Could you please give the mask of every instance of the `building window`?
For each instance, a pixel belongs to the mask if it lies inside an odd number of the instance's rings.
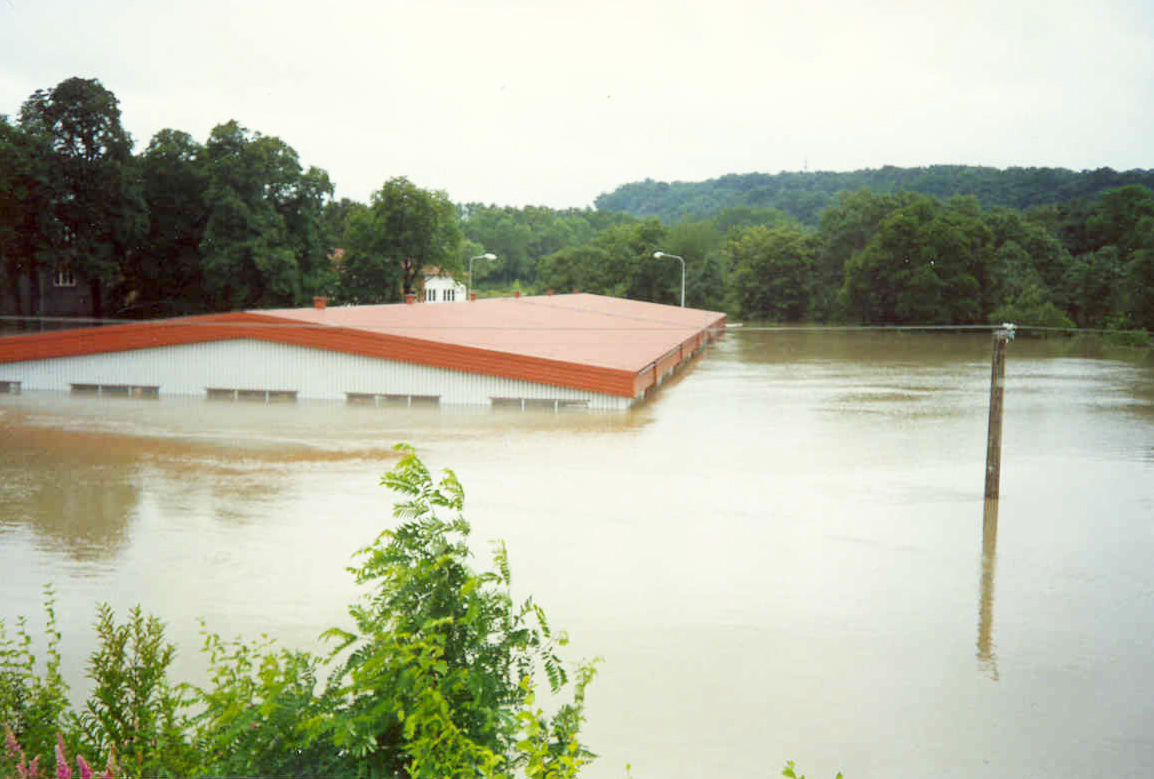
[[[56,272],[53,283],[53,287],[77,287],[77,280],[72,270],[67,267],[59,267]]]
[[[442,298],[444,302],[453,302],[455,299],[455,289],[445,289],[443,292],[443,298]]]
[[[436,302],[436,289],[435,288],[431,289],[425,289],[425,302]]]

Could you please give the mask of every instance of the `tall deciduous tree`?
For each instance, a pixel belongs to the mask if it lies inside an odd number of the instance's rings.
[[[385,302],[396,300],[399,294],[412,292],[415,279],[425,267],[435,266],[448,270],[459,270],[457,250],[461,237],[455,208],[444,192],[421,189],[403,176],[389,179],[373,196],[367,210],[351,214],[348,223],[348,245],[342,268],[341,296],[350,302]]]
[[[69,78],[50,90],[38,90],[23,104],[19,120],[23,128],[47,141],[54,153],[55,176],[59,184],[60,195],[53,204],[53,213],[63,229],[52,254],[56,264],[69,266],[90,284],[94,316],[103,315],[103,296],[122,281],[121,268],[127,254],[135,249],[146,229],[145,212],[131,156],[132,139],[122,127],[117,97],[94,79]]]
[[[52,229],[56,226],[51,212],[55,198],[50,166],[51,151],[46,142],[19,127],[9,124],[6,117],[0,116],[0,279],[4,293],[11,297],[13,311],[18,315],[38,316],[40,254],[51,242]],[[21,280],[26,280],[32,290],[30,310],[24,312],[19,292]]]
[[[990,281],[997,276],[995,265],[997,260],[992,233],[982,220],[976,201],[969,199],[955,199],[946,207],[931,198],[919,195],[908,205],[893,212],[883,220],[878,230],[863,249],[852,256],[846,266],[842,301],[851,316],[863,322],[894,324],[971,324],[984,321],[998,301],[989,297]]]
[[[140,159],[144,193],[149,215],[149,230],[137,262],[129,264],[128,273],[138,297],[127,312],[145,317],[166,314],[196,313],[201,310],[203,282],[200,247],[209,217],[207,198],[209,179],[203,148],[186,133],[166,128],[156,134]]]
[[[846,263],[855,253],[863,249],[877,232],[884,218],[895,210],[909,203],[914,196],[905,192],[894,194],[875,194],[862,187],[858,190],[838,192],[836,202],[822,213],[814,266],[814,280],[812,313],[821,318],[828,319],[840,315],[838,294],[843,284]]]
[[[805,317],[810,297],[814,252],[812,239],[796,228],[755,226],[745,230],[728,243],[726,250],[730,266],[729,274],[738,313],[743,317],[776,321],[799,321]]]
[[[322,291],[334,282],[328,268],[328,249],[320,222],[325,199],[333,190],[325,172],[312,168],[303,173],[295,150],[276,137],[252,133],[234,121],[215,127],[204,149],[209,182],[205,197],[208,216],[199,249],[203,259],[203,295],[208,308],[216,310],[298,304],[312,292]]]

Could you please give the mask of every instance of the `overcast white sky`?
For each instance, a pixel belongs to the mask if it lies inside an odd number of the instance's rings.
[[[327,169],[341,196],[363,201],[389,177],[405,174],[421,187],[445,190],[455,202],[587,207],[598,194],[639,179],[695,181],[733,173],[951,164],[1129,169],[1154,167],[1154,4],[1146,0],[975,0],[971,2],[680,0],[383,0],[372,2],[273,0],[0,0],[0,112],[16,116],[28,95],[70,77],[96,78],[119,97],[123,123],[141,152],[160,128],[179,128],[203,143],[214,126],[234,118],[252,131],[278,136],[298,151],[303,164]]]

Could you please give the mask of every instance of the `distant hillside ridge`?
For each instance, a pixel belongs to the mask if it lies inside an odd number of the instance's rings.
[[[1093,198],[1102,192],[1135,183],[1154,189],[1154,170],[1115,171],[1109,168],[1078,172],[1060,168],[999,168],[957,165],[937,165],[926,167],[902,168],[890,166],[847,172],[798,172],[731,174],[700,182],[661,182],[650,179],[621,186],[596,198],[595,205],[599,211],[622,212],[644,217],[658,216],[663,222],[675,222],[684,217],[707,218],[727,208],[737,206],[772,207],[788,213],[806,225],[816,226],[822,209],[833,202],[838,191],[866,188],[875,193],[888,193],[903,189],[946,200],[955,195],[974,195],[984,207],[1007,206],[1019,209]]]

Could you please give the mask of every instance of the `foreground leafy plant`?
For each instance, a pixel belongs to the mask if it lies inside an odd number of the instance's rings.
[[[195,757],[185,738],[187,723],[181,712],[188,703],[169,682],[167,674],[175,655],[175,647],[165,640],[163,624],[157,617],[144,615],[139,606],[132,608],[125,624],[117,625],[113,611],[107,603],[98,607],[97,633],[100,643],[90,657],[88,675],[96,685],[78,719],[83,743],[91,755],[120,755],[123,770],[134,776],[185,775],[195,766]]]
[[[18,618],[15,638],[6,634],[4,622],[0,619],[0,723],[11,732],[14,743],[19,743],[33,757],[52,755],[58,733],[65,728],[65,717],[68,707],[68,687],[60,673],[61,658],[59,648],[61,635],[57,627],[55,612],[55,596],[51,587],[44,587],[45,632],[45,660],[41,677],[36,656],[33,651],[33,640],[24,617]],[[0,768],[12,768],[0,762]]]
[[[302,721],[329,716],[327,702],[316,695],[321,659],[307,652],[297,652],[277,648],[267,636],[251,644],[238,639],[227,643],[215,634],[206,633],[204,648],[210,659],[210,685],[197,691],[197,701],[203,708],[195,720],[194,742],[200,752],[205,771],[216,775],[293,777],[342,775],[349,767],[324,740],[310,738],[301,727]]]
[[[47,590],[48,646],[45,676],[41,678],[23,620],[14,639],[7,639],[0,623],[0,722],[8,725],[8,747],[0,756],[0,777],[39,779],[55,753],[58,778],[69,779],[66,743],[77,753],[107,757],[109,778],[117,761],[122,776],[306,776],[526,779],[573,779],[594,756],[579,742],[587,687],[594,675],[594,664],[577,665],[573,677],[558,655],[568,637],[552,630],[542,609],[529,598],[518,604],[512,599],[510,566],[504,544],[494,547],[494,571],[477,572],[469,566],[468,523],[463,519],[464,490],[448,469],[437,483],[410,447],[401,445],[399,462],[381,481],[400,496],[393,513],[400,522],[357,553],[360,564],[349,569],[367,592],[348,609],[353,625],[324,633],[336,644],[327,657],[277,648],[271,640],[228,642],[206,631],[204,648],[210,659],[210,682],[203,688],[171,685],[167,675],[176,651],[165,639],[163,623],[136,607],[119,626],[109,605],[100,605],[96,627],[99,642],[87,669],[95,689],[78,716],[67,710],[67,689],[62,679],[51,590]],[[571,683],[572,699],[549,714],[537,705],[535,683],[540,676],[554,695]],[[91,779],[92,770],[78,757],[80,779]],[[191,720],[183,714],[189,706],[199,709]]]
[[[339,664],[325,695],[342,703],[329,716],[312,721],[313,733],[329,735],[337,748],[359,759],[362,771],[370,776],[450,776],[482,769],[490,773],[532,766],[534,776],[571,775],[557,768],[592,757],[575,739],[583,718],[584,689],[592,677],[592,666],[580,666],[573,700],[550,718],[539,711],[528,712],[533,701],[532,678],[540,668],[555,694],[568,682],[568,674],[556,651],[568,641],[564,633],[553,634],[542,609],[529,599],[516,606],[510,593],[511,577],[505,546],[498,543],[494,555],[495,571],[477,573],[468,566],[470,525],[463,519],[464,491],[454,473],[446,469],[437,484],[410,446],[397,445],[403,457],[381,482],[403,497],[392,513],[402,524],[380,534],[374,543],[358,552],[362,565],[350,568],[358,583],[374,587],[349,609],[354,629],[332,628],[323,635],[337,642],[330,658]]]

